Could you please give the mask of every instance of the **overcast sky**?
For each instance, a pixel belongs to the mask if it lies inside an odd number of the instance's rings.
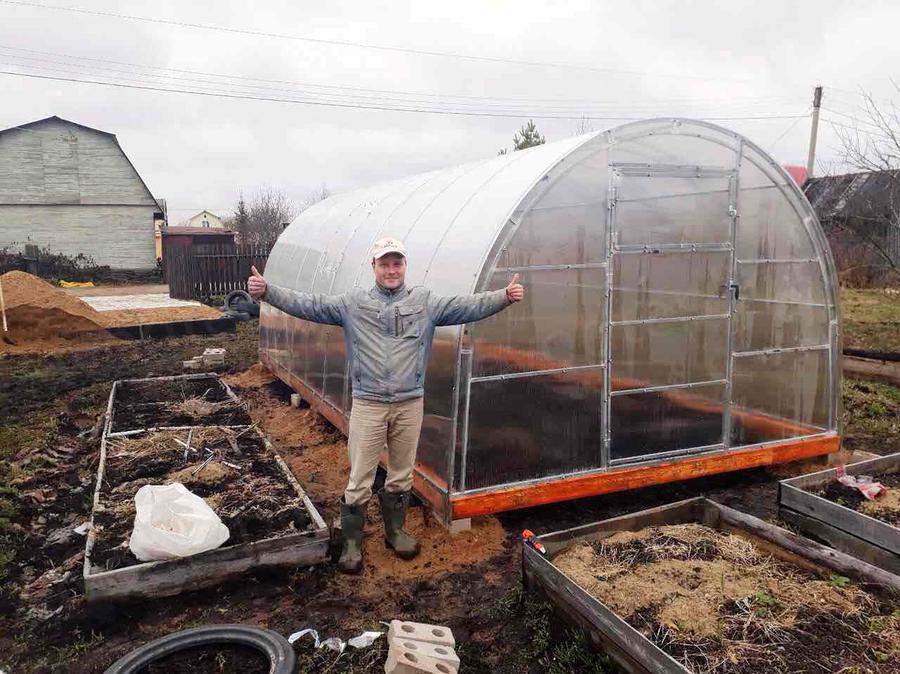
[[[486,113],[499,116],[432,114],[236,99],[0,75],[0,128],[54,115],[114,133],[155,195],[168,200],[172,224],[204,208],[226,216],[240,193],[251,194],[264,184],[280,189],[300,203],[323,185],[335,193],[389,179],[495,155],[527,119],[507,115],[531,115],[549,141],[575,135],[579,126],[602,130],[623,122],[610,119],[544,119],[548,116],[641,117],[679,115],[697,117],[780,117],[762,120],[730,119],[716,122],[745,134],[784,163],[805,164],[810,124],[808,114],[814,85],[825,86],[822,117],[854,126],[862,88],[886,103],[899,98],[891,80],[898,81],[900,2],[869,0],[865,2],[733,0],[727,3],[678,1],[528,1],[304,2],[41,0],[21,4],[0,0],[0,70],[173,89],[203,90],[264,98],[316,99],[350,105],[397,106]],[[833,167],[840,152],[834,127],[823,121],[818,153],[823,167]],[[59,10],[59,6],[154,19],[162,23]],[[481,57],[470,59],[412,53],[402,49]],[[390,50],[325,43],[321,40],[401,48]],[[178,23],[236,29],[240,32],[174,24]],[[572,66],[526,65],[522,61]]]

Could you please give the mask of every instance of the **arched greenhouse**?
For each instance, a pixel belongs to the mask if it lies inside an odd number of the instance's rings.
[[[504,287],[517,271],[527,291],[525,301],[478,324],[438,329],[426,382],[425,416],[413,487],[446,522],[475,515],[835,452],[839,444],[840,347],[837,280],[828,246],[811,207],[788,175],[757,146],[731,131],[698,121],[665,119],[645,121],[334,196],[304,211],[281,236],[267,263],[266,278],[294,290],[333,294],[374,283],[369,257],[373,242],[386,235],[402,239],[409,251],[407,285],[426,285],[442,296]],[[346,430],[351,398],[341,328],[303,322],[264,304],[261,317],[261,359],[336,425]]]

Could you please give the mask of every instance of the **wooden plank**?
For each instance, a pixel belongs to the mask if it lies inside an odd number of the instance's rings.
[[[675,459],[652,465],[643,465],[598,471],[561,478],[551,478],[538,482],[499,487],[494,490],[451,496],[452,519],[464,518],[626,490],[727,472],[798,460],[835,452],[840,446],[840,437],[830,434],[822,437],[781,442],[760,447]]]
[[[845,465],[844,469],[847,474],[852,475],[886,473],[895,473],[900,472],[900,452],[891,455],[877,456]],[[783,480],[780,484],[790,485],[802,489],[806,489],[822,487],[837,480],[837,468],[829,468],[823,470]]]
[[[880,381],[900,386],[900,362],[885,361],[861,358],[850,356],[842,356],[843,374],[853,378]]]
[[[779,510],[779,517],[805,534],[823,542],[832,547],[847,553],[872,565],[877,566],[895,575],[900,575],[900,556],[871,543],[848,532],[837,528],[825,521],[798,512],[780,505]]]
[[[89,601],[140,596],[152,597],[173,595],[185,590],[215,585],[230,577],[255,568],[286,565],[309,566],[327,561],[328,535],[327,530],[319,530],[308,534],[298,534],[216,549],[181,559],[144,563],[109,571],[94,572],[85,577],[85,594]]]
[[[689,499],[611,518],[600,522],[591,523],[539,536],[540,541],[546,546],[548,554],[551,559],[559,552],[577,542],[585,540],[600,540],[620,531],[636,531],[647,527],[668,524],[703,520],[707,501],[702,496]]]
[[[880,520],[791,485],[779,485],[779,503],[786,508],[806,515],[827,523],[832,526],[852,534],[897,555],[900,554],[900,529]]]
[[[741,512],[719,504],[715,504],[721,515],[721,521],[773,543],[783,549],[852,578],[882,586],[900,595],[900,577],[866,562],[855,558],[843,552],[830,548]]]

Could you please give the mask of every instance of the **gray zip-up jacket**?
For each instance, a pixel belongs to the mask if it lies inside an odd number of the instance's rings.
[[[349,360],[353,397],[384,402],[397,402],[423,396],[426,367],[431,349],[435,327],[475,322],[499,312],[510,305],[505,289],[464,296],[437,296],[424,287],[386,289],[377,285],[367,291],[358,287],[339,295],[305,293],[269,284],[264,301],[290,315],[313,322],[342,326]]]

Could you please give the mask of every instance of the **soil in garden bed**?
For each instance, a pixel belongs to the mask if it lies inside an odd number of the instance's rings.
[[[620,532],[602,541],[577,543],[552,560],[569,577],[695,674],[749,674],[793,672],[800,674],[829,671],[894,672],[900,652],[900,618],[895,603],[861,589],[844,577],[820,578],[796,566],[770,556],[745,538],[692,523],[649,528],[636,532]]]
[[[831,501],[885,522],[895,527],[900,527],[900,474],[892,473],[873,475],[873,480],[881,483],[888,489],[873,501],[863,496],[859,490],[844,485],[839,482],[832,482],[822,489],[814,493]]]
[[[110,570],[139,563],[128,547],[135,516],[134,497],[139,488],[148,484],[181,483],[206,501],[228,527],[230,536],[225,545],[240,544],[312,529],[314,525],[302,501],[277,464],[273,453],[253,429],[244,433],[238,430],[214,427],[195,429],[191,434],[191,449],[185,462],[186,448],[175,440],[187,442],[189,431],[159,431],[135,437],[108,439],[104,486],[94,518],[97,536],[91,557],[92,565],[100,569]]]
[[[215,376],[194,379],[180,378],[168,380],[153,380],[134,382],[120,382],[117,387],[113,411],[112,432],[143,429],[195,425],[238,425],[250,423],[249,416],[241,404],[231,398],[222,382]]]

